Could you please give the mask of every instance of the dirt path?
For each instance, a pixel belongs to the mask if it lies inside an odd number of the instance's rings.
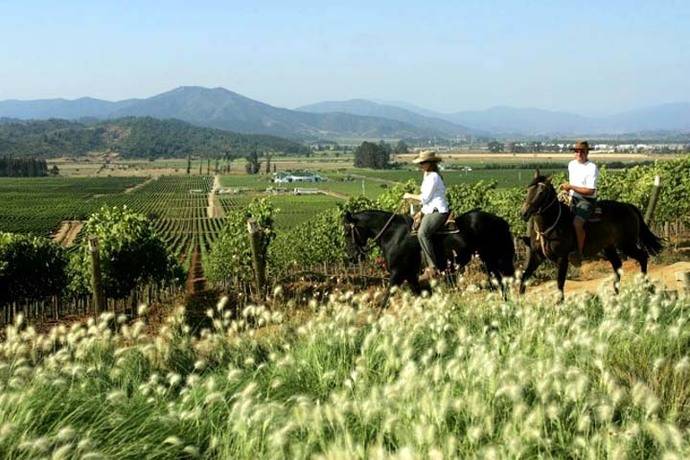
[[[361,180],[368,180],[376,182],[383,183],[389,185],[394,185],[399,183],[401,183],[396,181],[382,178],[363,175],[353,174],[348,174],[352,177]]]
[[[684,272],[690,272],[690,262],[684,261],[669,265],[649,266],[648,275],[652,282],[660,284],[671,290],[677,290],[679,291],[683,289],[683,283],[677,279],[677,273]],[[610,283],[612,273],[585,280],[566,280],[565,287],[565,291],[566,295],[570,295],[585,292],[596,293],[603,283]],[[639,266],[634,261],[625,261],[623,267],[623,273],[621,281],[623,286],[633,283],[639,271]],[[554,280],[528,289],[528,293],[536,294],[540,295],[557,292]],[[587,264],[582,266],[587,269]]]
[[[57,231],[52,238],[54,242],[63,246],[68,247],[72,245],[83,226],[84,222],[76,220],[74,221],[65,221],[61,222],[60,226]]]
[[[142,188],[151,182],[158,179],[158,176],[152,176],[146,180],[134,186],[125,189],[124,193],[127,194],[131,193]]]
[[[218,195],[217,191],[221,189],[220,179],[220,175],[214,175],[214,181],[213,186],[208,196],[208,200],[207,215],[210,218],[221,218],[225,216],[225,214]]]
[[[204,290],[206,286],[206,281],[203,270],[203,265],[201,260],[200,249],[198,243],[196,243],[192,254],[192,258],[186,283],[186,289],[188,294],[194,294]]]
[[[332,191],[330,190],[324,189],[319,191],[321,194],[331,196],[337,198],[346,200],[350,198],[350,196],[346,194],[341,193]]]

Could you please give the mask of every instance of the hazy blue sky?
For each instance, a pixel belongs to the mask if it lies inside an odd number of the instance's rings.
[[[92,96],[111,100],[133,97],[145,97],[183,85],[221,86],[277,106],[292,107],[313,102],[361,97],[405,101],[440,111],[480,109],[496,105],[527,106],[599,114],[667,102],[690,101],[690,1],[526,1],[312,1],[72,1],[0,1],[0,99]]]

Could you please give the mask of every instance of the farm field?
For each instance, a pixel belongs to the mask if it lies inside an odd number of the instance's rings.
[[[609,291],[575,297],[558,307],[540,297],[504,302],[494,295],[440,292],[427,299],[396,295],[389,310],[382,313],[372,306],[372,295],[335,292],[329,301],[314,305],[310,312],[252,306],[237,314],[225,299],[209,312],[214,323],[209,333],[194,337],[178,309],[161,330],[145,315],[114,333],[105,325],[60,327],[45,335],[10,329],[0,359],[0,418],[3,427],[0,449],[4,458],[39,458],[57,452],[64,457],[119,458],[144,455],[150,458],[523,458],[687,458],[690,453],[690,393],[686,383],[690,366],[685,345],[690,339],[690,298],[665,296],[638,282],[614,298]]]
[[[144,160],[114,158],[107,164],[102,156],[93,155],[89,157],[67,158],[59,158],[48,160],[49,166],[58,165],[62,176],[78,177],[186,175],[187,162],[186,158],[156,159],[152,161]],[[449,162],[474,167],[489,164],[528,165],[532,163],[559,162],[565,165],[573,156],[568,153],[553,152],[535,153],[520,153],[516,154],[504,153],[495,154],[484,151],[445,151],[440,154]],[[335,173],[353,169],[353,157],[351,153],[319,152],[308,157],[288,156],[276,156],[271,158],[271,164],[275,166],[277,172],[301,169]],[[662,155],[627,153],[602,153],[592,152],[591,159],[597,162],[633,162],[674,159],[678,156],[668,154]],[[232,162],[220,161],[220,167],[230,164],[230,175],[244,175],[244,159],[236,159]],[[191,174],[198,174],[200,164],[204,175],[207,171],[206,159],[192,159]],[[403,154],[392,157],[394,162],[408,163],[414,158],[414,154]],[[211,160],[211,174],[215,166],[215,161]]]
[[[213,178],[203,176],[191,177],[164,176],[147,182],[143,177],[81,178],[28,178],[24,179],[0,178],[0,201],[2,205],[0,216],[0,231],[36,234],[46,236],[57,229],[62,220],[86,220],[90,214],[103,206],[126,206],[151,218],[157,231],[171,251],[179,258],[184,260],[192,248],[198,243],[202,251],[207,250],[222,226],[222,219],[207,218],[208,195]],[[139,185],[128,194],[124,191]]]
[[[441,171],[446,185],[464,184],[474,183],[480,181],[496,181],[499,188],[520,187],[526,186],[529,182],[534,173],[534,169],[474,169],[471,171]],[[354,174],[388,181],[401,182],[405,182],[409,180],[417,182],[421,182],[421,172],[412,170],[374,170],[359,169],[350,171]],[[545,174],[550,174],[554,172],[563,172],[565,166],[563,170],[545,169],[541,172]]]
[[[135,177],[121,178],[66,178],[0,178],[0,230],[9,232],[32,233],[47,235],[63,220],[84,220],[111,197],[115,196],[143,182],[145,178]]]

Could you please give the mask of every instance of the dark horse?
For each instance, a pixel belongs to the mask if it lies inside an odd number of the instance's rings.
[[[532,218],[528,237],[523,238],[528,247],[528,255],[520,285],[520,292],[524,293],[525,288],[524,284],[546,258],[558,265],[558,277],[557,281],[561,302],[564,298],[564,286],[568,268],[568,256],[577,246],[573,225],[573,216],[568,206],[560,201],[554,188],[547,177],[540,175],[537,169],[534,178],[528,187],[526,199],[521,211],[522,217],[525,221]],[[584,257],[590,257],[601,253],[611,264],[615,275],[614,288],[617,293],[620,279],[619,268],[623,266],[617,250],[638,261],[642,272],[646,274],[649,255],[657,255],[663,248],[661,239],[652,233],[644,221],[640,211],[635,205],[602,199],[597,204],[601,209],[601,218],[585,223],[586,235]]]
[[[390,274],[390,286],[398,286],[407,281],[412,291],[416,294],[421,293],[422,288],[418,280],[421,267],[421,249],[416,235],[411,234],[412,217],[382,211],[370,210],[351,214],[347,212],[344,216],[345,236],[348,254],[352,262],[361,260],[366,252],[366,245],[370,239],[379,245]],[[494,275],[501,284],[502,277],[514,277],[514,245],[508,223],[498,216],[477,210],[473,210],[460,215],[455,221],[460,233],[440,233],[435,236],[436,255],[440,259],[437,263],[438,268],[451,267],[463,268],[470,261],[473,254],[478,253],[490,277]]]

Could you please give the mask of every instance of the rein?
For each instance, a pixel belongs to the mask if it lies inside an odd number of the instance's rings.
[[[540,245],[544,256],[550,259],[545,242],[549,233],[555,229],[559,222],[561,218],[562,212],[562,206],[558,205],[558,215],[554,223],[545,230],[540,232],[539,226],[536,221],[534,222],[536,234],[536,240]],[[541,214],[555,203],[558,202],[558,198],[556,195],[553,200],[544,208],[540,208],[536,214]]]
[[[406,201],[401,201],[391,214],[391,215],[386,222],[379,232],[371,239],[372,243],[376,243],[382,236],[389,227],[392,222],[397,215],[397,213]],[[356,243],[355,232],[361,240],[361,236],[359,230],[355,224],[350,223],[351,235],[352,241]],[[364,255],[367,253],[367,249],[363,248],[359,244],[355,244],[357,250],[360,255]]]

